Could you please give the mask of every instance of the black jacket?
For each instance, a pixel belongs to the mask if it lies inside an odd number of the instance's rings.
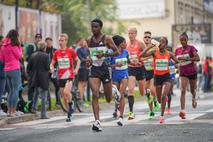
[[[49,72],[50,68],[49,67],[50,63],[48,54],[44,52],[38,51],[34,53],[33,53],[29,60],[27,67],[27,70],[30,75],[32,82],[32,87],[40,87],[45,90],[48,90],[49,84]]]

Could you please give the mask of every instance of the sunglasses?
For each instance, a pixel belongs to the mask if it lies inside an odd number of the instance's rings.
[[[145,38],[152,39],[150,38],[152,37],[148,36],[143,37]]]

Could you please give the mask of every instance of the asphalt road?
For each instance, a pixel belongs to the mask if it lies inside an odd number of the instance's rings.
[[[103,110],[101,113],[101,124],[103,128],[103,132],[92,132],[91,127],[93,120],[93,113],[78,113],[74,114],[72,122],[70,123],[65,122],[65,116],[59,116],[46,120],[39,120],[16,124],[8,125],[5,127],[0,129],[0,142],[69,142],[67,141],[74,142],[213,142],[213,95],[210,93],[206,94],[200,94],[205,97],[198,100],[198,105],[197,109],[192,109],[191,104],[191,99],[190,95],[187,95],[187,107],[186,105],[187,119],[182,121],[178,116],[179,108],[179,96],[173,97],[172,110],[172,115],[165,115],[165,124],[159,124],[159,112],[157,112],[155,118],[152,120],[148,120],[148,111],[146,102],[136,102],[135,107],[136,118],[133,120],[127,120],[126,116],[128,111],[128,105],[126,105],[126,111],[124,121],[125,126],[121,127],[117,126],[116,122],[117,120],[112,118],[112,110]]]

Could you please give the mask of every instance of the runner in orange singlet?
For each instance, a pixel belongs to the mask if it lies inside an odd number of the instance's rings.
[[[169,92],[170,86],[170,79],[169,62],[170,58],[176,62],[177,64],[178,62],[178,61],[176,57],[170,52],[166,50],[166,49],[168,42],[167,38],[166,37],[162,37],[160,40],[160,42],[159,49],[152,50],[149,52],[148,52],[153,46],[153,45],[148,47],[142,52],[142,56],[144,57],[153,56],[154,60],[154,82],[156,89],[157,96],[158,100],[161,104],[161,110],[160,123],[164,123],[164,112],[167,99],[168,99],[167,96]]]
[[[140,41],[136,39],[137,31],[137,29],[135,28],[130,28],[128,32],[130,41],[127,44],[127,50],[128,50],[130,55],[129,58],[130,58],[130,62],[128,65],[129,80],[128,85],[128,93],[129,111],[128,118],[129,120],[134,119],[133,107],[134,103],[134,93],[135,81],[137,80],[140,93],[141,97],[142,96],[144,95],[145,83],[145,70],[144,65],[142,61],[140,61],[140,55],[139,55],[141,52],[145,47],[145,45]]]

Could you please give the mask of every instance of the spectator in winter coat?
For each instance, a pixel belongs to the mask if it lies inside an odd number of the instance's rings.
[[[45,104],[46,104],[47,97],[49,85],[49,66],[50,62],[49,57],[47,53],[45,53],[46,46],[45,43],[41,42],[39,42],[38,45],[38,51],[32,54],[32,55],[29,60],[29,62],[27,68],[28,72],[32,75],[32,87],[35,89],[33,97],[33,101],[32,112],[34,112],[35,113],[37,109],[37,104],[39,95],[41,95],[42,102],[41,115],[41,119],[47,119],[46,108]]]

